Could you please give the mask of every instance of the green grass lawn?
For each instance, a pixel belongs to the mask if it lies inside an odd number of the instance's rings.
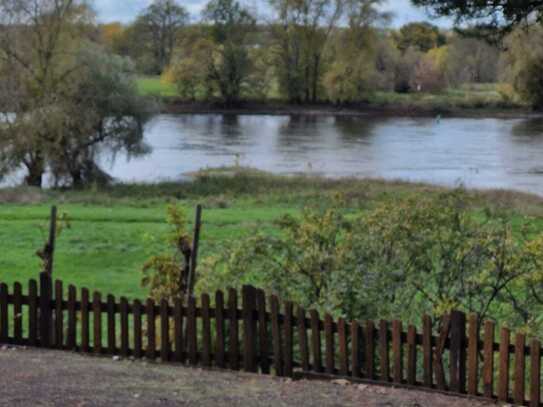
[[[160,76],[145,76],[138,78],[137,83],[138,90],[141,94],[146,96],[163,97],[175,97],[179,95],[176,88],[174,85],[165,83],[162,81]]]
[[[84,191],[39,191],[23,189],[0,190],[0,281],[12,284],[15,280],[24,283],[38,276],[39,260],[34,253],[44,244],[46,236],[45,229],[51,203],[57,204],[61,213],[66,212],[71,220],[71,228],[63,231],[57,243],[54,276],[69,284],[132,298],[145,296],[145,291],[140,287],[141,267],[149,255],[161,253],[165,248],[160,242],[150,240],[149,236],[159,236],[166,231],[165,216],[167,203],[176,202],[187,211],[191,220],[195,203],[202,202],[205,208],[203,219],[201,258],[216,252],[222,243],[246,236],[258,230],[274,234],[277,230],[273,222],[286,213],[297,215],[306,204],[317,205],[332,201],[337,194],[342,194],[347,201],[345,211],[354,213],[386,200],[413,195],[439,193],[443,188],[400,182],[387,182],[379,180],[344,180],[336,181],[302,176],[285,178],[244,170],[237,172],[229,170],[216,175],[213,171],[199,175],[194,182],[154,185],[124,185]],[[480,204],[500,205],[511,209],[512,223],[518,228],[527,221],[538,230],[543,230],[543,207],[541,199],[530,195],[495,191],[473,193],[475,214]]]

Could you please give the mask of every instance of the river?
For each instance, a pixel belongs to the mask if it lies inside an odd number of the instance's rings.
[[[370,177],[419,181],[451,186],[462,184],[468,187],[514,189],[543,195],[543,118],[508,119],[488,118],[395,118],[330,116],[194,115],[158,115],[147,124],[145,138],[153,151],[148,155],[131,159],[121,154],[112,162],[106,154],[100,164],[117,179],[124,182],[152,182],[183,179],[187,174],[205,167],[231,166],[237,164],[280,174],[304,173],[332,177]]]

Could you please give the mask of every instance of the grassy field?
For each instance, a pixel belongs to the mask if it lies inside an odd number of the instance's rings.
[[[55,276],[78,286],[131,297],[144,297],[145,292],[140,286],[141,266],[150,255],[162,252],[164,248],[160,241],[150,241],[150,236],[163,234],[167,229],[165,222],[165,209],[168,204],[174,202],[185,208],[191,220],[195,204],[200,201],[205,206],[202,236],[201,256],[205,257],[215,252],[223,242],[240,238],[254,232],[255,228],[270,233],[276,232],[274,220],[287,213],[295,215],[306,205],[317,205],[332,201],[339,193],[347,199],[346,211],[354,212],[365,209],[382,201],[413,195],[438,193],[443,188],[400,182],[387,182],[380,180],[343,180],[337,181],[304,177],[279,177],[248,170],[228,170],[200,173],[193,182],[152,185],[120,185],[108,188],[69,192],[20,189],[0,190],[0,240],[2,244],[0,260],[0,280],[9,283],[16,281],[25,282],[30,278],[35,278],[39,270],[39,260],[34,253],[45,242],[47,221],[50,205],[57,204],[61,213],[66,212],[71,220],[71,228],[64,230],[58,241]],[[513,224],[518,227],[527,222],[543,231],[543,199],[525,194],[498,191],[472,192],[475,214],[482,205],[499,205],[511,209]]]
[[[450,88],[438,93],[402,93],[378,91],[368,96],[365,102],[371,107],[379,108],[433,110],[472,110],[490,109],[494,110],[521,108],[527,107],[517,102],[506,100],[500,92],[498,84],[467,84],[457,88]],[[179,97],[178,91],[174,85],[163,82],[159,76],[139,77],[137,84],[141,95],[160,97],[166,101]],[[271,106],[278,101],[274,98],[274,103],[269,102]]]

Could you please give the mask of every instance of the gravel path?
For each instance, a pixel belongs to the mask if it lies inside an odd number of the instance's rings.
[[[65,407],[102,406],[229,406],[291,406],[302,407],[317,406],[434,407],[489,406],[490,404],[435,394],[367,385],[347,385],[317,381],[296,381],[277,379],[272,377],[220,371],[207,371],[171,365],[165,365],[97,358],[64,352],[2,347],[0,351],[0,406],[61,406]]]

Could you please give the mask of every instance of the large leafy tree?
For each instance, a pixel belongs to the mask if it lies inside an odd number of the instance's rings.
[[[145,37],[145,44],[153,56],[154,63],[154,67],[157,73],[162,73],[164,69],[170,62],[173,51],[176,44],[176,40],[179,30],[188,23],[189,15],[186,9],[178,4],[173,0],[155,0],[141,15],[136,23],[136,27]]]
[[[424,6],[434,11],[437,15],[451,17],[455,19],[457,23],[466,22],[476,22],[479,26],[491,29],[497,29],[509,31],[520,23],[528,22],[543,21],[543,0],[527,0],[523,1],[515,0],[412,0],[413,4],[420,6]]]
[[[95,159],[98,151],[107,142],[114,152],[123,149],[136,154],[142,151],[142,124],[147,117],[142,101],[137,94],[126,63],[91,45],[92,31],[92,16],[84,4],[75,0],[1,0],[0,5],[0,16],[3,28],[0,32],[0,107],[3,114],[0,127],[0,176],[22,167],[26,169],[26,184],[41,187],[44,175],[48,170],[59,180],[78,186],[99,174]]]

